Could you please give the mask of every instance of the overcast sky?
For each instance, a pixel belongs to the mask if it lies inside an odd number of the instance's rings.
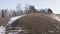
[[[7,9],[5,8],[12,9],[16,9],[17,4],[20,3],[23,9],[26,3],[27,3],[31,5],[32,5],[36,6],[34,7],[38,9],[44,8],[42,9],[47,8],[51,8],[52,9],[54,13],[59,13],[60,15],[60,0],[0,0],[0,8],[3,9]]]

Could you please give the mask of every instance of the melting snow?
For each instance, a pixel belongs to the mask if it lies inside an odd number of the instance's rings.
[[[4,26],[0,26],[0,34],[5,34],[6,30]]]
[[[53,15],[51,17],[59,21],[60,21],[60,17]]]
[[[21,15],[21,16],[12,17],[12,18],[10,18],[10,21],[8,21],[8,24],[6,25],[11,26],[12,23],[18,19],[26,15]],[[14,31],[18,31],[20,32],[25,30],[14,30]],[[14,32],[13,33],[9,33],[9,34],[13,34]],[[15,32],[15,34],[17,33]],[[19,27],[19,28],[21,28]],[[12,30],[13,31],[13,30]]]
[[[14,21],[26,15],[21,15],[23,16],[18,16],[10,18],[10,22],[9,20],[7,25],[11,25]]]
[[[55,32],[51,30],[47,30],[49,31],[48,32],[53,33]]]
[[[53,17],[57,20],[60,21],[59,17]]]
[[[19,16],[13,17],[11,18],[10,21],[9,20],[7,25],[11,25],[14,21],[26,15],[21,15],[23,16]],[[5,34],[6,30],[6,27],[4,26],[0,26],[0,34]],[[22,31],[24,30],[20,30],[18,31]],[[8,33],[11,34],[13,33]]]

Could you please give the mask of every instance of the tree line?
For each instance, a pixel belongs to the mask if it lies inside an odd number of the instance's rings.
[[[8,16],[11,17],[22,15],[26,14],[35,13],[53,13],[51,9],[50,8],[46,9],[42,9],[38,10],[34,7],[36,6],[30,5],[28,5],[26,4],[24,12],[22,9],[21,11],[20,2],[16,8],[18,8],[16,10],[10,9],[12,10],[6,9],[1,9],[0,12],[0,16],[1,18],[8,17]]]

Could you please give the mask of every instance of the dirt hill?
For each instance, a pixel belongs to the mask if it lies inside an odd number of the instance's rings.
[[[40,14],[36,13],[32,13],[34,14],[29,14],[15,21],[13,25],[11,26],[15,27],[19,26],[17,27],[22,27],[23,29],[27,31],[28,32],[23,34],[60,34],[60,28],[59,30],[60,26],[60,22],[52,18],[51,19],[51,15],[49,15],[38,13]]]

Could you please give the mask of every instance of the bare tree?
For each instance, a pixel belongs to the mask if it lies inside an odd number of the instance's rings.
[[[17,17],[18,16],[23,14],[23,10],[21,10],[21,6],[19,2],[16,8],[17,9],[16,12]]]
[[[13,12],[13,16],[16,16],[16,13],[14,9]]]
[[[20,4],[19,2],[16,8],[18,12],[19,10],[20,12],[21,7],[20,9]]]
[[[4,16],[4,9],[2,9],[2,19]]]
[[[29,9],[29,6],[26,2],[25,9],[24,13],[27,14]]]

